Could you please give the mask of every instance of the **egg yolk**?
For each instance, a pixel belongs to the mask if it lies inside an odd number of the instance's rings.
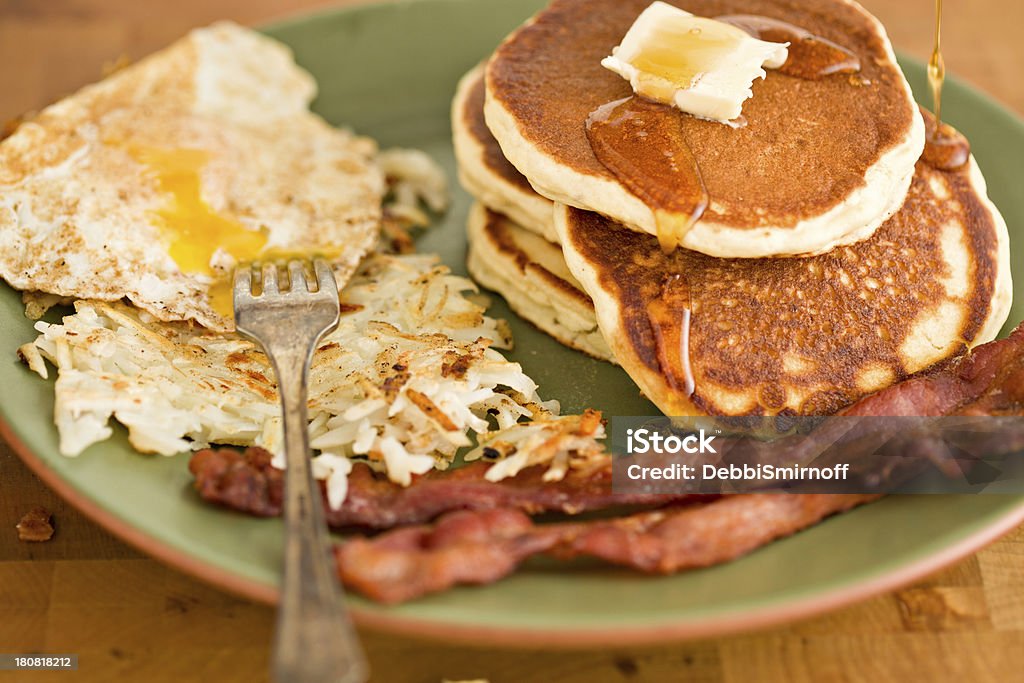
[[[201,197],[201,172],[208,160],[207,154],[200,149],[167,149],[147,148],[129,148],[130,155],[145,167],[161,192],[168,196],[167,204],[155,212],[168,238],[168,251],[183,273],[214,275],[210,262],[216,251],[221,248],[238,262],[254,259],[261,254],[267,242],[267,236],[262,232],[250,229],[238,222],[219,214]]]
[[[209,156],[202,150],[185,148],[169,149],[135,146],[125,146],[130,156],[145,167],[147,175],[155,181],[160,192],[168,196],[166,203],[154,213],[165,235],[170,255],[183,273],[217,276],[209,289],[209,301],[214,310],[228,318],[233,315],[233,284],[230,277],[223,277],[211,267],[211,261],[217,250],[223,250],[238,263],[257,260],[270,261],[285,261],[289,259],[320,257],[332,260],[341,256],[343,250],[340,246],[321,248],[314,251],[276,247],[267,249],[267,236],[264,232],[250,229],[239,222],[217,213],[202,197],[201,174]]]

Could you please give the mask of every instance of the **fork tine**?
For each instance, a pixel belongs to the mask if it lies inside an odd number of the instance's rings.
[[[337,283],[335,279],[333,271],[326,261],[317,258],[313,263],[315,273],[318,285],[318,291],[329,295],[336,299],[338,295]]]
[[[279,294],[278,279],[278,269],[276,263],[269,262],[262,265],[262,290],[264,294]]]
[[[306,275],[306,271],[302,261],[294,259],[288,262],[288,267],[290,282],[290,291],[293,293],[308,293],[309,291]]]
[[[252,270],[249,264],[239,265],[235,270],[234,275],[233,297],[237,300],[241,296],[251,296],[252,290]]]

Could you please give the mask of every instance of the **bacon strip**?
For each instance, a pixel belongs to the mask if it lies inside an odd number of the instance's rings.
[[[608,459],[590,470],[571,470],[561,481],[545,482],[541,479],[547,468],[543,466],[527,468],[514,477],[497,482],[488,481],[483,477],[490,463],[479,461],[451,471],[436,471],[417,478],[410,487],[402,487],[373,472],[367,465],[357,464],[349,475],[346,500],[340,509],[331,509],[326,503],[326,488],[320,483],[328,525],[335,528],[389,529],[399,525],[420,524],[452,510],[510,508],[529,514],[556,512],[571,514],[617,506],[660,505],[689,497],[684,495],[671,496],[652,494],[615,495],[612,491],[612,462]],[[282,510],[284,473],[270,465],[271,455],[261,448],[249,448],[244,454],[228,449],[198,451],[188,465],[195,478],[195,486],[202,499],[257,516],[279,516]]]
[[[504,509],[453,512],[441,517],[436,524],[398,529],[371,539],[356,538],[334,548],[341,580],[348,586],[379,602],[398,603],[463,584],[488,584],[513,572],[527,557],[543,554],[563,559],[587,556],[650,573],[668,574],[689,568],[708,566],[734,559],[771,541],[794,533],[830,516],[879,497],[870,495],[803,495],[777,494],[724,497],[708,504],[666,508],[613,519],[538,525],[520,510]]]

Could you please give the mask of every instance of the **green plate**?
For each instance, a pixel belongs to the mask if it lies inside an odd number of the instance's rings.
[[[730,564],[668,577],[651,577],[590,564],[538,562],[505,581],[485,588],[462,588],[397,607],[383,607],[352,597],[353,614],[364,624],[421,635],[539,645],[618,643],[712,635],[807,615],[898,586],[976,549],[1024,519],[1024,498],[994,496],[890,498],[836,518]],[[53,388],[15,361],[15,348],[35,336],[15,291],[0,289],[0,373],[2,430],[26,462],[54,489],[99,522],[152,555],[234,591],[269,601],[275,599],[282,528],[277,520],[254,519],[205,505],[192,491],[186,455],[166,459],[133,453],[122,432],[74,459],[60,457],[52,417]],[[332,12],[275,25],[266,32],[293,47],[299,62],[315,76],[321,87],[315,109],[336,125],[349,125],[389,146],[409,146],[427,150],[455,178],[448,113],[457,78],[492,51],[501,38],[543,4],[538,0],[425,0]],[[510,319],[517,341],[515,359],[541,384],[543,396],[559,398],[567,412],[593,405],[609,415],[650,414],[653,410],[622,371],[566,349],[519,320],[497,298],[492,313]],[[1024,125],[982,96],[955,81],[947,85],[947,118],[968,135],[1016,241],[1024,238],[1024,197],[1016,191],[1020,159],[1024,158]],[[454,270],[464,272],[464,223],[470,198],[456,188],[454,208],[420,240],[421,250],[439,252]],[[922,66],[908,61],[906,68],[918,92],[925,92]],[[1021,320],[1024,296],[1019,289],[1011,320]],[[1024,273],[1020,250],[1013,256],[1016,273]]]

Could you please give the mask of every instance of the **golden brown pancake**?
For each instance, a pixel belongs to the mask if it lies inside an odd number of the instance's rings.
[[[830,414],[862,396],[947,359],[967,347],[993,340],[1007,317],[1011,294],[1006,225],[986,197],[984,181],[973,160],[960,172],[940,172],[920,162],[905,205],[868,240],[807,259],[717,259],[684,249],[664,256],[655,238],[625,228],[597,214],[562,206],[556,209],[556,223],[570,270],[593,298],[602,330],[616,357],[649,398],[668,415]],[[679,354],[678,330],[686,330],[680,315],[665,326],[663,313],[689,305],[688,355]],[[692,375],[688,379],[683,371],[688,359]],[[689,394],[686,380],[692,379],[694,390]],[[666,290],[675,300],[663,299]]]
[[[468,239],[467,268],[477,282],[501,295],[518,315],[561,343],[598,359],[615,362],[597,324],[593,303],[569,271],[559,246],[551,241],[557,239],[553,221],[554,203],[536,193],[525,178],[504,157],[496,141],[487,129],[483,114],[484,96],[483,69],[477,66],[461,80],[452,107],[453,138],[461,183],[478,201],[470,210],[467,225]]]
[[[461,78],[452,106],[452,134],[460,182],[470,194],[490,209],[506,215],[520,226],[540,235],[550,242],[558,240],[553,223],[553,203],[536,193],[528,181],[504,156],[499,145],[487,127],[484,116],[485,93],[482,66],[478,66]]]
[[[901,205],[923,146],[923,124],[881,24],[856,4],[839,0],[810,0],[798,4],[775,0],[694,0],[679,4],[697,15],[756,14],[785,20],[850,49],[859,56],[862,67],[857,75],[838,74],[819,80],[803,80],[770,70],[765,80],[756,82],[742,112],[748,124],[739,129],[677,113],[710,197],[710,206],[682,244],[715,256],[750,257],[815,253],[867,237]],[[631,95],[630,84],[599,64],[620,40],[639,13],[650,3],[646,0],[557,0],[507,39],[488,62],[486,120],[507,158],[541,194],[558,201],[604,214],[632,228],[656,234],[652,210],[630,192],[593,156],[584,125],[589,114],[602,105]]]
[[[469,242],[467,268],[474,279],[483,286],[500,294],[517,314],[561,343],[598,359],[616,362],[598,326],[593,302],[569,271],[559,246],[520,226],[507,217],[476,203],[470,211],[467,227]]]

